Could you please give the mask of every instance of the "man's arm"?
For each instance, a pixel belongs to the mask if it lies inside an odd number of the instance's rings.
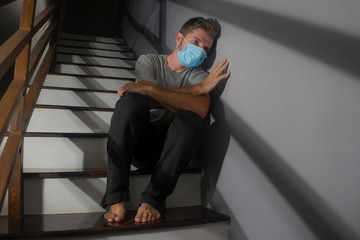
[[[210,98],[206,94],[210,92],[216,85],[221,80],[230,76],[230,72],[226,72],[229,63],[227,59],[224,59],[216,65],[204,81],[199,84],[192,86],[173,89],[168,89],[158,88],[153,82],[147,81],[142,81],[138,83],[128,83],[118,89],[118,94],[120,98],[127,92],[140,94],[149,98],[149,104],[150,108],[160,108],[161,106],[175,112],[178,112],[184,110],[190,110],[198,114],[203,118],[206,117],[210,103]]]
[[[210,102],[210,97],[204,94],[197,96],[175,91],[171,89],[158,88],[155,84],[149,81],[142,81],[138,83],[128,83],[118,90],[119,97],[121,97],[126,93],[137,93],[149,98],[150,100],[149,104],[150,108],[158,108],[161,106],[175,112],[179,112],[183,110],[189,110],[197,113],[200,117],[205,118],[207,114],[209,108]]]
[[[197,95],[206,94],[210,92],[220,81],[229,77],[231,73],[232,72],[227,72],[227,69],[229,65],[229,61],[225,58],[217,64],[209,74],[204,81],[196,85],[192,86],[185,87],[173,89],[171,89],[175,91],[193,95]]]

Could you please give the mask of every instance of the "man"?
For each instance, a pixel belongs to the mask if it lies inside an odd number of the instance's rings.
[[[129,173],[131,164],[141,168],[153,169],[150,181],[141,198],[141,203],[134,222],[147,222],[156,220],[166,213],[165,199],[173,192],[182,169],[184,169],[200,143],[204,125],[204,119],[207,115],[210,103],[210,98],[208,94],[217,84],[221,80],[229,77],[230,72],[226,72],[229,63],[226,58],[217,64],[209,74],[202,70],[199,66],[202,62],[218,37],[218,33],[208,21],[201,17],[197,17],[187,21],[176,35],[176,47],[170,55],[158,55],[152,54],[140,56],[136,64],[135,70],[137,83],[128,83],[117,90],[119,98],[111,121],[107,148],[109,165],[106,192],[100,206],[110,209],[103,215],[108,222],[118,222],[125,219],[125,202],[129,200]]]

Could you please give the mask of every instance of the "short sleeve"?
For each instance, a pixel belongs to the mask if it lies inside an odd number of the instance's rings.
[[[155,78],[156,74],[155,73],[154,65],[151,58],[149,56],[145,55],[141,55],[136,62],[135,69],[136,82],[144,81],[144,80],[153,82],[156,84],[157,82]]]
[[[208,75],[209,74],[200,68],[197,68],[193,70],[193,72],[190,77],[188,82],[188,86],[191,86],[196,85],[204,81],[205,79]]]

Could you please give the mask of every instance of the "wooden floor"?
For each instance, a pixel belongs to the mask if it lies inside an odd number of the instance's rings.
[[[7,217],[0,217],[0,239],[34,239],[65,236],[75,236],[95,234],[103,234],[120,233],[125,232],[151,230],[175,227],[190,226],[227,221],[229,221],[230,217],[201,206],[194,206],[190,207],[172,208],[167,210],[166,216],[155,222],[149,223],[135,223],[134,219],[136,211],[128,211],[125,221],[118,223],[109,223],[104,220],[102,213],[70,214],[43,215],[25,216],[22,221],[9,221]]]

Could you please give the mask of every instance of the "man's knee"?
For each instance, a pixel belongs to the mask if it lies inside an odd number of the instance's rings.
[[[128,94],[117,101],[113,115],[111,121],[110,128],[110,132],[119,130],[123,129],[123,127],[127,126],[129,122],[146,122],[149,118],[149,110],[147,101],[145,97],[141,95],[137,94]]]
[[[178,133],[180,136],[185,135],[194,135],[201,134],[204,126],[203,124],[203,120],[199,115],[194,112],[190,111],[181,111],[174,120],[171,126],[171,130]]]
[[[115,106],[115,112],[119,112],[119,111],[123,113],[125,112],[144,111],[148,110],[148,105],[147,101],[145,97],[139,94],[127,94],[118,100]]]

